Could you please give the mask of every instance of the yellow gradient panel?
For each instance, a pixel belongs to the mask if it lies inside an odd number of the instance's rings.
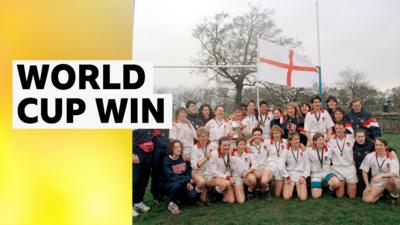
[[[116,0],[112,1],[100,0],[60,0],[56,1],[44,0],[0,0],[0,224],[52,224],[86,224],[90,225],[103,224],[131,224],[131,132],[127,130],[13,130],[11,109],[12,95],[12,76],[11,71],[12,59],[131,59],[132,17],[132,0]]]

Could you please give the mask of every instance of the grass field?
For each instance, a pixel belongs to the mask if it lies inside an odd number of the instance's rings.
[[[400,205],[392,206],[389,200],[382,200],[373,205],[369,205],[362,203],[361,199],[350,200],[346,198],[344,199],[337,199],[330,196],[326,195],[321,199],[315,200],[310,198],[304,202],[299,202],[296,198],[286,202],[282,198],[260,199],[254,199],[242,205],[229,205],[221,203],[214,203],[208,206],[203,207],[191,206],[182,206],[183,213],[179,216],[172,215],[167,209],[167,198],[160,205],[155,205],[152,201],[151,195],[147,192],[145,198],[145,203],[152,207],[151,211],[134,219],[133,224],[183,224],[187,225],[192,224],[261,224],[400,224]],[[400,134],[385,134],[385,137],[389,142],[391,146],[400,149]]]

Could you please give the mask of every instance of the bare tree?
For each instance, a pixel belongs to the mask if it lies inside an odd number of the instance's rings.
[[[300,46],[300,42],[282,35],[282,30],[278,28],[273,19],[274,11],[269,9],[260,9],[260,7],[250,5],[247,13],[243,15],[232,17],[225,13],[217,13],[214,17],[204,19],[203,22],[199,23],[193,31],[193,37],[200,41],[201,49],[194,61],[199,64],[204,65],[226,65],[230,64],[239,65],[255,65],[257,54],[257,39],[260,38],[283,45],[288,45],[294,47]],[[219,85],[233,85],[235,88],[235,103],[240,104],[242,97],[242,93],[245,86],[254,85],[253,74],[257,71],[253,68],[210,68],[213,72],[210,78],[215,80]]]
[[[383,92],[379,91],[370,84],[367,78],[368,77],[366,73],[361,71],[354,70],[350,68],[348,68],[340,72],[341,80],[337,82],[337,95],[341,100],[342,103],[346,104],[353,98],[357,97],[363,100],[363,104],[366,108],[371,107],[369,108],[375,110],[381,107],[378,106],[383,104],[382,100],[384,96]]]

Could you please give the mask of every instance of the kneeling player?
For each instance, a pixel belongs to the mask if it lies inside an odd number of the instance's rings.
[[[387,148],[387,141],[382,138],[377,138],[375,142],[375,152],[370,153],[365,157],[359,169],[363,170],[363,177],[366,187],[363,193],[363,201],[366,203],[374,203],[379,200],[384,190],[388,190],[391,196],[393,201],[394,201],[398,198],[400,190],[399,167],[399,163],[396,155],[393,151],[391,154]],[[372,177],[370,182],[367,175],[370,170]]]
[[[345,193],[345,186],[347,186],[347,194],[350,199],[356,198],[357,184],[358,180],[354,163],[353,156],[353,147],[355,140],[353,135],[347,134],[345,132],[345,125],[343,121],[336,123],[335,128],[335,134],[329,142],[328,147],[332,152],[332,169],[337,176],[339,177],[340,181],[340,187],[336,191],[336,196],[341,199]]]
[[[340,186],[340,182],[338,178],[331,170],[331,161],[332,153],[325,143],[324,139],[324,135],[321,133],[316,133],[313,137],[313,142],[312,146],[307,148],[306,152],[308,157],[310,161],[311,177],[311,193],[313,198],[320,198],[322,195],[322,189],[324,185],[328,185],[328,186],[331,191],[335,191]]]
[[[231,142],[228,137],[221,137],[218,142],[218,149],[217,154],[211,154],[210,165],[209,164],[211,179],[208,185],[212,188],[215,188],[217,192],[223,194],[223,201],[227,203],[235,203],[235,196],[243,196],[242,198],[238,197],[237,201],[241,203],[244,202],[243,181],[242,183],[241,177],[243,170],[242,166],[238,157],[231,156],[230,151],[230,146]]]

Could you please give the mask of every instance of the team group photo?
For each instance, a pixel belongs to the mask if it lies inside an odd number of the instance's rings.
[[[172,1],[162,7],[169,9],[182,6],[188,11],[177,11],[174,16],[161,9],[144,16],[139,13],[154,7],[150,2],[137,1],[135,19],[138,31],[135,37],[135,56],[154,58],[154,88],[156,93],[172,95],[173,101],[172,123],[170,129],[132,129],[132,212],[133,224],[400,224],[400,184],[398,151],[400,147],[400,82],[394,59],[399,46],[395,39],[400,36],[385,22],[396,17],[395,8],[400,9],[400,4],[391,1],[380,4],[372,1],[328,2],[323,0],[297,1],[207,1],[190,5]],[[358,22],[365,21],[368,26]]]

